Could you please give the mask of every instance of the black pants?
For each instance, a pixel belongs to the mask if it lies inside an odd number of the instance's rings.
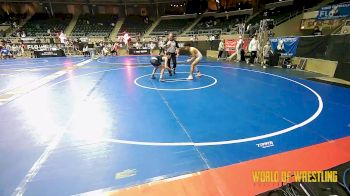
[[[165,54],[164,48],[159,48],[159,54],[160,56],[162,52]]]
[[[257,56],[257,51],[251,51],[251,56],[249,61],[252,65],[253,64],[255,59]]]
[[[222,58],[222,55],[224,51],[219,51],[218,57],[216,58]]]
[[[176,54],[177,53],[171,53],[171,57],[168,61],[168,67],[174,69],[176,69],[176,64],[177,66],[176,57],[177,59]],[[173,61],[173,67],[170,67],[170,61]]]
[[[116,50],[112,50],[111,53],[113,55],[118,55]]]

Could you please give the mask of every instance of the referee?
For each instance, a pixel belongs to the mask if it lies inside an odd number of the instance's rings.
[[[173,65],[172,69],[174,74],[176,74],[176,66],[177,64],[176,59],[179,55],[178,49],[179,47],[177,42],[174,38],[173,32],[168,35],[168,40],[166,44],[166,52],[169,53],[170,53],[170,58],[168,62],[168,67],[170,67],[170,61],[174,62],[173,63]]]

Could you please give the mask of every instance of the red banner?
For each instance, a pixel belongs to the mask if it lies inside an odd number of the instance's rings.
[[[230,54],[234,53],[236,49],[236,45],[238,40],[225,40],[224,46],[225,44],[225,50]],[[246,38],[247,39],[244,39],[243,45],[243,49],[246,50],[247,50],[247,47],[249,43],[250,39]]]

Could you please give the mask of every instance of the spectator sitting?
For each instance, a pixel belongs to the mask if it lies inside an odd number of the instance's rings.
[[[21,36],[23,39],[24,37],[25,39],[26,35],[25,31],[22,31]]]
[[[194,36],[190,36],[192,37],[190,38],[193,43],[194,41]]]
[[[322,35],[322,32],[317,25],[316,27],[315,25],[312,35],[316,35],[314,36],[318,35]]]
[[[141,48],[141,44],[138,42],[136,42],[134,46],[136,49],[140,49]]]

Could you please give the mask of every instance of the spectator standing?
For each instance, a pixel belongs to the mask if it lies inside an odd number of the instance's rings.
[[[84,44],[86,45],[83,47],[83,53],[84,57],[89,57],[90,55],[88,44]]]
[[[263,55],[264,59],[262,63],[264,69],[265,67],[266,69],[267,62],[268,62],[270,57],[272,54],[272,48],[270,43],[269,40],[263,48]]]
[[[252,65],[253,65],[257,56],[257,52],[259,49],[259,40],[258,42],[257,37],[255,34],[253,38],[250,42],[248,49],[250,53],[251,54],[249,63]]]
[[[129,46],[130,45],[128,45],[130,37],[128,33],[125,32],[123,36],[123,39],[126,46],[127,51]]]
[[[211,35],[209,38],[210,44],[210,49],[212,49],[213,43],[213,42],[215,39],[215,35]]]
[[[239,62],[242,60],[242,55],[243,45],[243,41],[242,36],[239,36],[239,39],[236,44],[236,49],[235,47],[236,51],[236,55],[237,55],[236,61]]]
[[[64,44],[67,38],[63,31],[62,30],[59,36],[60,42],[60,43]]]
[[[218,59],[222,58],[222,54],[223,54],[225,48],[224,45],[224,41],[222,38],[219,44],[218,51],[219,51],[217,59],[218,57]]]

